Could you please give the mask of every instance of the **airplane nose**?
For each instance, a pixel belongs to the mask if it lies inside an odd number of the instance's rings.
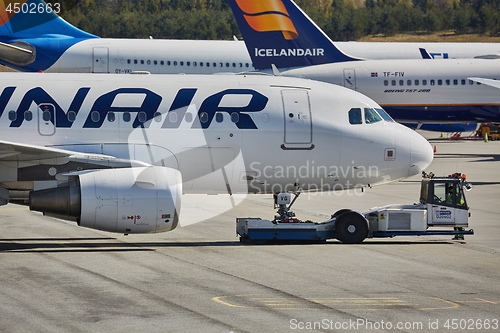
[[[410,144],[411,145],[410,152],[410,166],[408,176],[413,176],[419,174],[428,167],[431,163],[433,159],[434,155],[432,147],[430,143],[426,139],[416,132],[413,131]]]

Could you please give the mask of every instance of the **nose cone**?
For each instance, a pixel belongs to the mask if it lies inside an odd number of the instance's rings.
[[[416,132],[413,132],[410,143],[411,147],[410,152],[410,166],[408,176],[413,176],[419,174],[428,167],[431,163],[433,159],[434,155],[432,147],[426,139]]]

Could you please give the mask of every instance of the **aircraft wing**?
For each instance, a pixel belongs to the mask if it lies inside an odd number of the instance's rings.
[[[34,55],[32,50],[18,46],[4,43],[0,42],[0,58],[6,60],[10,62],[21,63],[26,63],[33,59]]]
[[[488,85],[492,87],[500,89],[500,80],[482,78],[472,77],[469,78],[469,80],[481,83],[482,84]]]
[[[83,163],[91,165],[112,167],[116,168],[138,166],[149,166],[149,164],[134,160],[120,159],[113,156],[98,154],[93,154],[76,152],[69,150],[34,145],[22,144],[0,140],[0,162],[10,162],[27,163],[31,165],[44,164],[64,164],[71,161]]]

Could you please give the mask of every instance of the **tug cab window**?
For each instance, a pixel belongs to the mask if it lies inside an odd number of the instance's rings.
[[[361,109],[359,108],[353,108],[349,111],[348,116],[349,114],[349,123],[352,124],[362,124],[362,116]]]

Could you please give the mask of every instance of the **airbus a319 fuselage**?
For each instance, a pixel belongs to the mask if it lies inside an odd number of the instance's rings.
[[[155,232],[173,229],[179,215],[180,193],[273,193],[300,190],[335,190],[381,184],[419,173],[432,159],[432,148],[420,135],[394,122],[369,98],[348,89],[310,80],[256,75],[224,75],[216,76],[156,75],[36,74],[13,73],[2,75],[0,94],[1,184],[6,190],[31,191],[30,205],[35,209],[77,219],[81,225],[116,232]],[[166,197],[172,204],[160,204],[160,198]],[[142,216],[140,226],[132,216]],[[61,206],[57,204],[59,199],[67,203]],[[172,207],[166,213],[161,207]]]

